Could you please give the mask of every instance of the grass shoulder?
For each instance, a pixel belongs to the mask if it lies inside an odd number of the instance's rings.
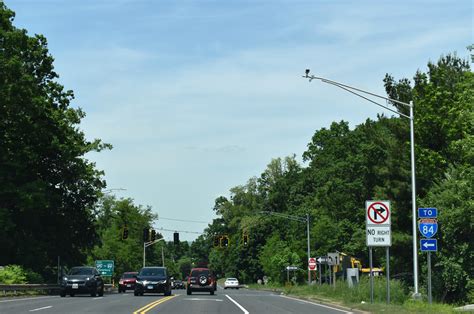
[[[273,291],[319,303],[324,303],[337,305],[361,311],[373,313],[458,313],[451,305],[434,303],[430,305],[425,301],[414,301],[398,281],[391,282],[391,303],[386,305],[386,294],[385,281],[381,280],[377,280],[374,286],[374,303],[370,304],[370,287],[367,281],[362,280],[357,287],[349,288],[345,282],[341,282],[334,287],[327,285],[313,285],[309,286],[305,285],[287,285],[271,284],[263,285],[253,284],[249,285],[249,289]]]

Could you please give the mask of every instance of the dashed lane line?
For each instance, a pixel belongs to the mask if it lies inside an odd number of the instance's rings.
[[[29,311],[29,312],[33,312],[42,310],[52,308],[52,306],[46,306],[44,307],[38,308],[30,310]]]

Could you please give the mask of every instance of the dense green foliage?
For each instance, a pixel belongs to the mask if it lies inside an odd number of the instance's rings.
[[[85,114],[82,110],[71,107],[73,91],[66,91],[57,81],[58,76],[53,70],[53,58],[48,52],[46,38],[40,35],[28,36],[26,30],[16,28],[12,24],[14,13],[0,3],[0,207],[0,265],[19,264],[43,273],[51,273],[59,255],[65,263],[84,261],[86,249],[90,248],[97,239],[94,227],[94,216],[92,210],[105,183],[102,179],[102,172],[96,169],[93,163],[84,158],[85,153],[111,147],[98,140],[88,141],[78,125]]]
[[[42,277],[38,274],[30,270],[27,270],[22,267],[18,265],[7,265],[0,270],[0,284],[14,284],[37,283],[42,283],[43,281]]]

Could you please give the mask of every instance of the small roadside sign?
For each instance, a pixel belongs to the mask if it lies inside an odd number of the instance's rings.
[[[99,271],[102,276],[112,276],[114,271],[114,261],[112,260],[96,260],[95,262],[97,270]]]
[[[288,271],[294,271],[298,270],[298,267],[296,266],[286,266],[285,270],[286,269]]]
[[[371,224],[376,225],[391,225],[390,214],[390,201],[366,201],[366,224],[371,225]]]
[[[308,261],[308,269],[311,270],[316,270],[317,266],[316,259],[314,258],[309,258]]]
[[[317,262],[321,264],[328,264],[328,257],[326,256],[321,256],[317,258]]]
[[[328,265],[339,265],[340,261],[339,253],[328,253]]]
[[[437,218],[437,208],[418,208],[418,217],[421,218]]]
[[[420,248],[422,252],[436,252],[437,250],[437,239],[420,239]]]
[[[434,236],[437,232],[438,228],[437,219],[426,218],[424,219],[420,219],[419,222],[419,230],[422,235],[426,238],[430,238]]]

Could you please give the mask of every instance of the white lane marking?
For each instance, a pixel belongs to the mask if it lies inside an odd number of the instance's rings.
[[[6,300],[0,301],[0,303],[12,302],[17,301],[34,300],[43,299],[52,298],[56,298],[58,297],[53,297],[47,296],[45,297],[40,297],[26,298],[22,298]]]
[[[183,300],[196,301],[214,301],[221,302],[224,300],[218,299],[214,299],[198,298],[186,298]]]
[[[43,307],[35,309],[29,310],[29,312],[39,311],[42,310],[52,308],[52,306],[46,306],[44,307]]]
[[[93,298],[93,300],[98,300],[104,298],[102,297],[97,297]]]
[[[229,296],[226,294],[225,296],[236,305],[245,313],[243,314],[249,314],[249,312],[243,307],[233,299]]]
[[[299,302],[301,302],[313,305],[330,309],[348,314],[353,314],[353,312],[348,311],[333,307],[325,305],[312,302],[291,297],[283,295],[280,295],[280,298],[281,297],[293,300]]]

